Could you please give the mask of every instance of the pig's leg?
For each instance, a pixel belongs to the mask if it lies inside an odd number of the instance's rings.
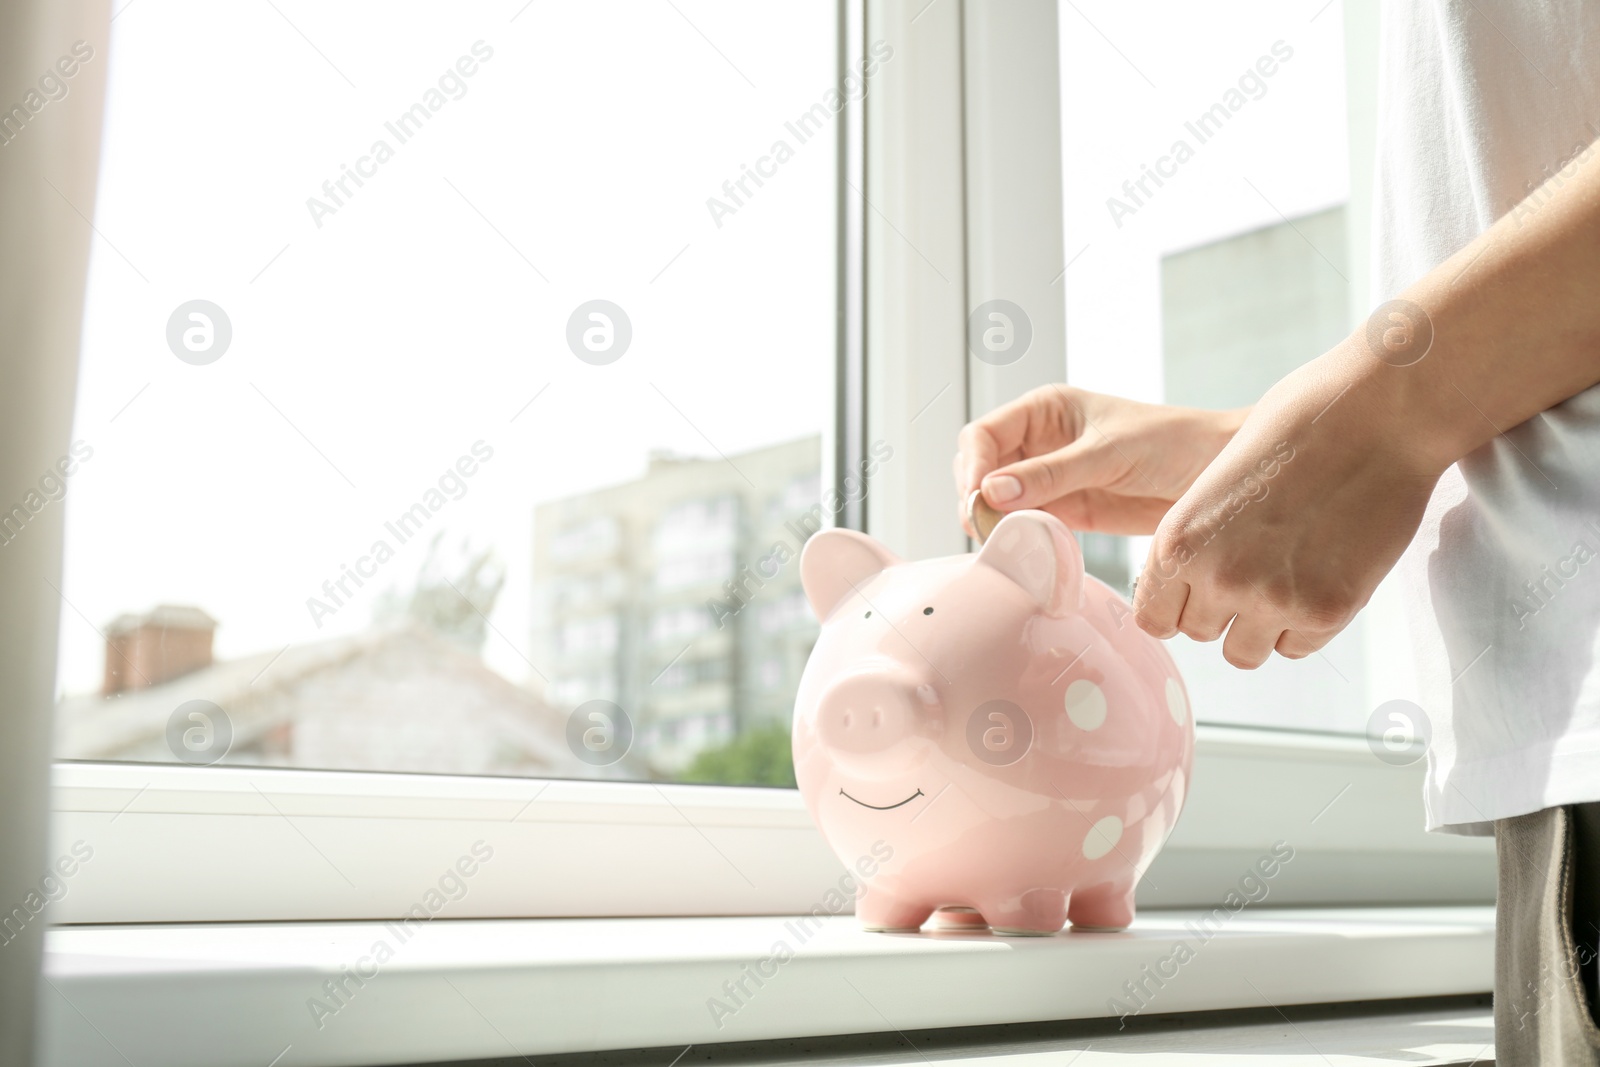
[[[1130,883],[1106,883],[1073,892],[1067,914],[1075,929],[1091,931],[1119,931],[1130,925],[1134,916],[1134,886]]]
[[[892,897],[877,889],[867,888],[856,902],[856,915],[864,930],[879,932],[913,932],[918,931],[934,910],[932,906]]]
[[[1031,889],[1017,896],[978,905],[978,909],[995,934],[1003,936],[1050,936],[1060,931],[1066,919],[1068,909],[1066,893],[1051,889]]]

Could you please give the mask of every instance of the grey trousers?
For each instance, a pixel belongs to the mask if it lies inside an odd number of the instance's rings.
[[[1600,952],[1600,803],[1548,809],[1495,822],[1498,874],[1494,1013],[1496,1065],[1600,1065],[1600,1030],[1595,1020],[1597,956]]]

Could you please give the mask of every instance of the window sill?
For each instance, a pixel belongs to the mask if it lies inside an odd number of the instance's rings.
[[[777,917],[432,921],[402,941],[394,923],[312,923],[79,927],[52,930],[47,941],[44,1064],[89,1067],[159,1062],[174,1067],[409,1063],[1067,1019],[1105,1018],[1113,998],[1137,1008],[1123,982],[1144,982],[1148,1014],[1482,993],[1493,986],[1493,909],[1488,907],[1246,910],[1202,942],[1195,932],[1199,911],[1145,911],[1130,932],[1003,940],[984,934],[877,935],[862,933],[848,915],[826,919],[802,940],[800,920]],[[365,969],[381,942],[393,955],[338,1005],[324,989],[347,966]],[[1182,963],[1167,963],[1181,941],[1193,954]],[[314,1019],[313,997],[333,1009]]]

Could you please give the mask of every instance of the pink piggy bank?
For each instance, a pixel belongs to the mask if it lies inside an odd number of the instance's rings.
[[[905,563],[867,535],[837,528],[817,533],[800,557],[803,589],[823,628],[798,685],[792,751],[799,787],[816,824],[846,866],[864,878],[855,912],[870,931],[914,931],[941,908],[940,925],[990,926],[998,934],[1052,934],[1068,920],[1079,929],[1124,929],[1134,917],[1134,888],[1174,827],[1185,800],[1192,767],[1193,727],[1186,691],[1165,646],[1138,628],[1124,599],[1085,573],[1080,548],[1064,523],[1040,511],[1007,514],[978,553]]]

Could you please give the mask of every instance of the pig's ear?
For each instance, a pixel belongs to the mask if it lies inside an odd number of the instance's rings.
[[[808,539],[802,551],[800,562],[800,577],[805,594],[819,621],[825,621],[835,607],[869,579],[900,560],[876,540],[853,530],[835,528],[820,531]]]
[[[995,528],[978,553],[977,563],[992,567],[1021,587],[1040,607],[1045,614],[1060,617],[1080,608],[1083,585],[1084,565],[1081,550],[1071,532],[1060,520],[1043,511],[1025,510],[1007,514]]]

